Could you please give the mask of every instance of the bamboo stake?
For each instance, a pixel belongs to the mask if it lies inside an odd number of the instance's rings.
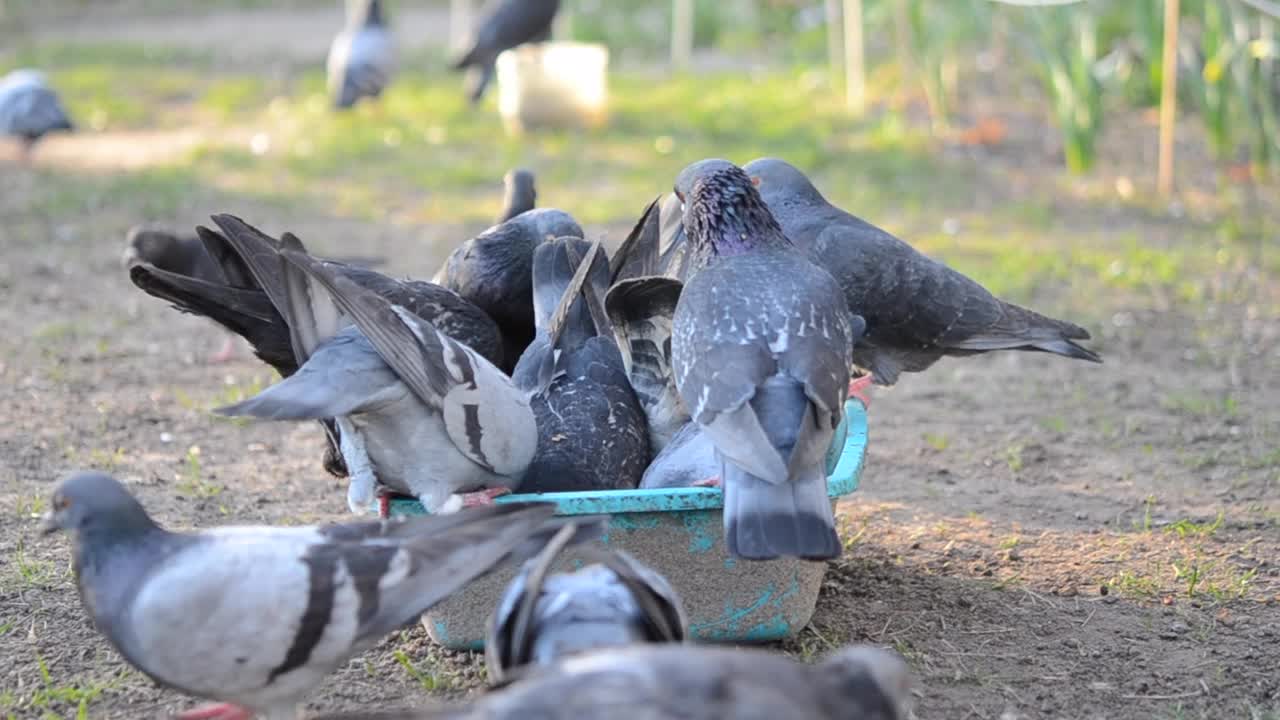
[[[843,49],[841,19],[841,0],[825,0],[825,14],[827,29],[828,56],[830,79],[833,88],[837,87],[843,68]]]
[[[1157,189],[1160,195],[1167,198],[1173,193],[1174,135],[1176,117],[1177,53],[1179,14],[1179,0],[1165,0],[1161,103],[1160,112],[1159,147]]]
[[[689,66],[692,54],[693,40],[694,11],[693,0],[673,0],[672,32],[671,45],[671,64],[675,70],[686,70]]]
[[[855,115],[862,115],[865,110],[865,68],[864,61],[862,0],[844,0],[844,45],[846,80],[846,99],[848,110]]]

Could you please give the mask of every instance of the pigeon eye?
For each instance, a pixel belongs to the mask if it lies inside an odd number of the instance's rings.
[[[60,511],[67,509],[71,503],[67,496],[59,495],[54,498],[53,503],[55,510]]]

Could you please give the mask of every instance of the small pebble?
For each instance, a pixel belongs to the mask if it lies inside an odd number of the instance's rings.
[[[162,432],[160,435],[160,441],[166,444],[171,443],[174,439],[172,434],[168,432]]]

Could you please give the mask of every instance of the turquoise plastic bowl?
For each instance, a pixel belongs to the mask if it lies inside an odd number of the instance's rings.
[[[718,488],[697,488],[522,494],[500,496],[495,502],[549,502],[557,505],[557,516],[609,514],[609,525],[599,543],[626,551],[668,578],[683,600],[690,622],[690,635],[697,640],[727,642],[769,642],[797,634],[811,619],[827,563],[785,558],[769,561],[745,561],[729,556],[723,545],[722,494]],[[434,640],[451,649],[482,650],[485,622],[517,568],[507,562],[424,614],[423,623]],[[832,502],[857,490],[867,446],[867,418],[862,403],[850,399],[828,455],[828,489]],[[397,499],[391,502],[392,515],[419,515],[427,513],[417,500]],[[582,564],[569,550],[556,567],[567,571]]]

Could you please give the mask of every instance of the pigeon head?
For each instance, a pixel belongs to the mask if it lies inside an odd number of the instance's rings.
[[[889,720],[901,720],[907,717],[912,682],[909,668],[901,656],[894,652],[867,645],[852,645],[835,651],[822,660],[817,667],[822,682],[830,694],[833,707],[860,707],[869,711],[865,717]]]
[[[385,20],[381,0],[356,0],[355,6],[363,25],[379,27],[385,25]]]
[[[130,229],[126,238],[126,247],[121,259],[122,266],[127,268],[138,262],[145,262],[166,270],[171,270],[172,259],[171,254],[177,251],[180,239],[170,233],[142,226],[136,226]]]
[[[536,198],[535,181],[534,173],[525,169],[513,169],[504,176],[503,181],[508,196],[523,197],[528,197],[531,201]]]
[[[761,247],[790,245],[778,223],[768,209],[751,179],[741,168],[722,160],[708,160],[685,169],[677,180],[676,192],[683,202],[685,231],[697,253],[720,255],[736,254]],[[692,182],[687,193],[680,186],[691,178]]]
[[[71,475],[58,484],[52,496],[49,511],[45,516],[42,529],[46,535],[62,529],[79,535],[103,533],[127,535],[152,529],[156,526],[139,502],[115,479],[103,472],[81,471]]]
[[[805,199],[820,200],[822,196],[806,175],[793,165],[779,158],[767,157],[754,160],[742,167],[753,180],[764,197],[768,198],[776,195],[787,196],[797,196]]]

